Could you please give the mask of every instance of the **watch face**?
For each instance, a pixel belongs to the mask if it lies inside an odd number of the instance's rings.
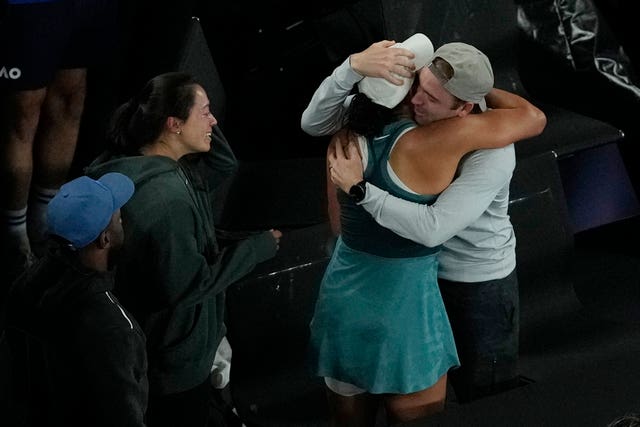
[[[366,187],[364,182],[362,182],[352,186],[350,189],[349,194],[352,198],[358,202],[362,201],[364,199]]]

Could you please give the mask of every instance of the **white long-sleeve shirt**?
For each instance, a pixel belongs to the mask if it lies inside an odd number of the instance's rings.
[[[515,165],[515,155],[513,144],[504,148],[479,150],[465,156],[459,167],[459,175],[440,195],[434,204],[426,206],[400,199],[368,183],[365,199],[360,203],[381,225],[404,237],[429,246],[443,244],[439,257],[439,277],[447,280],[463,282],[478,282],[503,278],[513,271],[516,264],[514,231],[508,215],[509,186]],[[363,77],[351,69],[348,58],[324,80],[314,94],[301,119],[301,128],[310,135],[319,136],[334,133],[343,126],[352,87]]]

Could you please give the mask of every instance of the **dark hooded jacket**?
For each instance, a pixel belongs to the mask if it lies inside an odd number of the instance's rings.
[[[88,269],[79,264],[72,252],[57,248],[49,253],[33,267],[16,280],[8,297],[6,309],[6,337],[9,344],[14,407],[19,414],[14,413],[12,418],[30,421],[27,425],[50,426],[143,426],[148,397],[147,364],[144,334],[135,319],[119,303],[111,291],[114,285],[113,274]]]
[[[258,263],[274,256],[277,248],[275,241],[269,232],[257,234],[220,250],[216,240],[209,187],[207,181],[172,159],[162,156],[116,156],[102,155],[87,168],[87,174],[95,178],[109,172],[122,172],[135,182],[136,192],[122,210],[125,240],[117,275],[115,292],[139,321],[147,337],[150,392],[160,394],[178,393],[195,387],[204,382],[210,373],[217,347],[226,332],[223,320],[226,288],[250,272]]]

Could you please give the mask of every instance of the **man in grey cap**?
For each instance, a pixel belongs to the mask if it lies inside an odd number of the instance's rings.
[[[74,426],[143,426],[148,394],[146,340],[138,323],[119,303],[113,294],[114,276],[110,268],[114,256],[125,240],[119,210],[134,193],[134,184],[127,176],[117,173],[109,173],[96,180],[83,176],[66,183],[47,205],[47,225],[53,241],[47,254],[17,279],[11,289],[6,306],[6,327],[16,388],[25,387],[24,393],[14,396],[15,408],[21,408],[23,412],[9,417],[29,419],[29,425]]]
[[[513,144],[504,148],[478,150],[467,155],[459,165],[457,176],[432,205],[421,205],[400,199],[363,180],[362,162],[357,155],[345,156],[341,150],[330,151],[332,181],[350,193],[357,193],[361,206],[371,214],[378,223],[404,237],[429,246],[443,245],[439,257],[439,284],[454,334],[461,364],[460,368],[451,372],[449,376],[459,401],[468,401],[517,383],[519,307],[515,252],[515,236],[508,214],[509,186],[515,164]],[[488,58],[473,46],[458,42],[445,44],[435,51],[431,64],[419,70],[414,91],[410,98],[414,120],[420,125],[428,125],[443,119],[458,117],[464,118],[487,109],[486,100],[494,96],[492,69]],[[379,42],[352,56],[321,84],[302,116],[302,129],[313,136],[334,134],[344,125],[352,87],[364,79],[381,77],[395,84],[411,71],[413,54],[401,49],[388,49],[390,42]],[[473,134],[466,133],[463,119],[453,138],[474,138]],[[519,123],[507,122],[506,126],[517,127]]]

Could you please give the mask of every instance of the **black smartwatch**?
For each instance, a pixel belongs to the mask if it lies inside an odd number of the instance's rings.
[[[353,200],[357,203],[361,202],[365,197],[366,193],[366,180],[363,180],[355,184],[351,187],[349,191],[349,195],[353,198]]]

